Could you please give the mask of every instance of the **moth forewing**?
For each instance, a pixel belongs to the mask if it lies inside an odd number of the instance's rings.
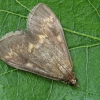
[[[27,23],[27,28],[25,32],[20,31],[14,32],[16,33],[12,32],[16,35],[11,34],[6,37],[2,38],[0,42],[0,58],[8,64],[16,68],[34,73],[38,74],[45,77],[56,80],[61,80],[71,85],[77,85],[77,81],[72,70],[72,64],[69,53],[66,43],[62,27],[59,21],[55,15],[50,9],[49,7],[42,3],[40,3],[32,9],[28,16]]]

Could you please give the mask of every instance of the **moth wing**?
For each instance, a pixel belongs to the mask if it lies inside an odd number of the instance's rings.
[[[15,33],[13,32],[7,33],[7,35],[6,35],[0,39],[0,59],[7,63],[9,65],[15,68],[16,68],[27,71],[38,74],[45,77],[51,78],[57,80],[60,78],[56,76],[59,74],[52,75],[54,74],[52,73],[50,73],[50,69],[46,68],[49,66],[45,67],[44,67],[45,65],[43,64],[45,64],[45,62],[41,56],[41,53],[40,56],[37,52],[36,55],[35,55],[34,51],[33,54],[30,50],[36,51],[38,52],[39,51],[32,46],[35,45],[31,43],[31,38],[28,37],[30,36],[26,35],[28,34],[21,31],[16,31]],[[59,72],[60,71],[56,72],[59,73]],[[44,65],[44,66],[41,66],[43,65]]]
[[[26,46],[27,48],[26,44],[27,46],[26,41],[26,39],[24,38],[26,38],[23,32],[21,31],[16,31],[15,33],[13,32],[7,33],[7,35],[3,36],[0,40],[0,59],[1,59],[9,65],[13,66],[14,67],[19,69],[23,69],[26,63],[26,58],[24,56],[26,52]]]
[[[58,19],[55,15],[51,10],[51,9],[44,4],[42,3],[39,4],[33,8],[28,17],[27,24],[27,31],[30,31],[31,33],[31,34],[35,35],[33,34],[37,35],[35,34],[39,35],[43,35],[47,36],[47,38],[51,41],[49,42],[53,42],[53,44],[54,44],[63,52],[66,57],[66,59],[70,64],[70,69],[72,69],[72,63],[70,57],[70,56],[67,45],[65,39],[63,30],[61,25]]]
[[[63,31],[62,28],[62,27],[58,19],[51,10],[51,9],[44,4],[42,3],[39,4],[35,7],[33,8],[28,17],[27,24],[27,29],[29,32],[30,30],[32,34],[36,34],[47,35],[50,40],[55,42],[57,41],[58,43],[62,43],[61,47],[62,46],[64,46],[63,49],[65,49],[66,45],[64,44],[66,44]]]

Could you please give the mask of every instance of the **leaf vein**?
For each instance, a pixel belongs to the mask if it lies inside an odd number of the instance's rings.
[[[99,18],[100,18],[100,15],[96,7],[92,4],[90,0],[88,0],[88,2],[92,7],[92,9],[93,7],[96,12]]]

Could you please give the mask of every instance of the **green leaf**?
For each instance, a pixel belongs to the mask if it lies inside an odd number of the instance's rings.
[[[99,100],[100,98],[100,60],[100,8],[100,0],[27,0],[29,1],[23,0],[18,1],[16,0],[0,0],[0,37],[1,37],[8,32],[17,30],[17,29],[21,30],[25,30],[26,26],[26,18],[29,12],[29,8],[31,10],[35,5],[41,2],[42,2],[48,5],[53,11],[57,16],[61,22],[62,26],[63,26],[67,43],[70,50],[71,55],[75,73],[79,81],[80,88],[72,87],[65,84],[61,82],[55,81],[50,80],[37,75],[22,71],[13,68],[4,63],[4,62],[0,61],[0,99],[3,100]]]

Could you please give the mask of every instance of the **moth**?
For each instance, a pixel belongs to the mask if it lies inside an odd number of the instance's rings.
[[[77,80],[74,74],[72,67],[72,63],[70,55],[68,49],[65,39],[63,30],[61,25],[55,14],[53,13],[49,7],[42,3],[36,5],[30,12],[27,18],[27,24],[26,31],[18,31],[18,30],[14,32],[13,31],[8,33],[0,39],[0,59],[7,63],[9,65],[15,68],[26,71],[41,75],[42,76],[55,80],[59,80],[64,82],[72,86],[78,86],[77,84]]]

